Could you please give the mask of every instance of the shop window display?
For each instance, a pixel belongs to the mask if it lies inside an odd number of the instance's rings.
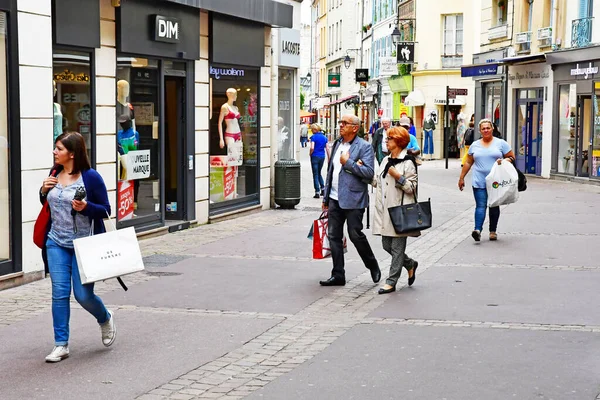
[[[53,56],[53,76],[54,92],[53,115],[53,140],[66,131],[77,131],[84,137],[88,151],[88,156],[92,161],[92,146],[91,139],[92,135],[91,106],[91,81],[90,53],[85,53],[55,49]]]
[[[10,226],[11,219],[10,214],[10,201],[9,156],[8,117],[7,84],[8,80],[7,59],[7,50],[6,13],[0,12],[0,63],[3,67],[0,68],[0,261],[4,261],[11,258]]]
[[[576,84],[569,85],[560,85],[559,90],[559,106],[558,110],[559,114],[558,149],[557,172],[559,173],[574,174],[575,168],[575,133],[576,111]]]
[[[259,114],[260,108],[258,94],[258,70],[226,68],[210,66],[212,99],[211,104],[210,133],[210,203],[218,203],[258,194],[258,148]]]
[[[143,218],[156,221],[161,218],[160,163],[159,100],[159,79],[158,60],[128,57],[118,57],[116,78],[117,94],[116,104],[118,171],[117,217],[119,222]]]
[[[294,159],[293,148],[294,150],[294,127],[297,123],[293,116],[293,71],[279,68],[278,111],[278,159]]]

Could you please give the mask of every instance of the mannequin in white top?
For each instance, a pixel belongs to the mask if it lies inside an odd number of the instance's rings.
[[[135,132],[136,129],[135,124],[135,116],[133,106],[128,102],[128,98],[130,94],[130,87],[129,83],[125,80],[119,80],[117,83],[117,96],[116,113],[117,123],[121,122],[123,126],[123,121],[131,122],[131,126]],[[130,126],[121,127],[126,130]]]
[[[222,105],[219,116],[218,127],[219,136],[220,140],[219,145],[221,149],[225,147],[225,144],[229,145],[242,140],[242,136],[239,121],[241,117],[237,106],[233,105],[237,98],[237,90],[233,88],[229,88],[226,92],[228,101]],[[223,122],[225,122],[225,133],[223,133]]]

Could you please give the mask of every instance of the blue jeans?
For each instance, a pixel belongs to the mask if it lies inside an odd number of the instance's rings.
[[[79,273],[74,249],[66,248],[60,246],[50,239],[48,239],[46,245],[48,262],[52,286],[52,311],[55,342],[56,346],[68,344],[69,336],[71,281],[75,298],[80,305],[94,316],[99,324],[107,322],[110,317],[106,308],[101,299],[93,293],[94,283],[90,284],[82,285]]]
[[[482,231],[485,220],[488,196],[487,189],[483,188],[477,188],[473,187],[473,191],[476,204],[475,213],[475,230]],[[489,230],[491,232],[496,232],[497,227],[500,214],[500,207],[489,207],[489,215],[490,219]]]
[[[425,130],[424,132],[425,136],[424,139],[423,154],[433,154],[434,152],[433,139],[433,130]]]
[[[321,173],[325,158],[326,157],[321,157],[311,156],[311,163],[315,193],[319,193],[325,186],[323,178]]]

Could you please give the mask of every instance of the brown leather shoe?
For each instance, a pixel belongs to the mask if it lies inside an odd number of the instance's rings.
[[[495,232],[490,232],[489,236],[489,240],[492,241],[496,241],[497,239],[497,233]]]

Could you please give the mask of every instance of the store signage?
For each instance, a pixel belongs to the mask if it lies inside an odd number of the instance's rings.
[[[481,76],[496,75],[498,72],[498,64],[488,64],[490,65],[472,66],[465,66],[461,67],[461,77],[474,77]]]
[[[300,30],[296,29],[280,28],[279,31],[279,66],[295,68],[300,68],[300,55],[301,37]]]
[[[550,74],[548,69],[539,72],[528,70],[523,73],[517,72],[513,74],[509,73],[508,78],[511,83],[518,81],[519,85],[522,80],[542,79],[546,79],[550,77]]]
[[[181,21],[177,18],[161,16],[162,15],[155,15],[155,25],[154,40],[157,41],[171,43],[179,43],[180,39],[180,27]]]
[[[355,82],[368,82],[369,78],[368,69],[356,69],[355,72],[356,76],[355,80],[357,81]]]
[[[380,57],[379,60],[380,61],[379,76],[383,77],[387,77],[391,76],[398,75],[398,69],[397,65],[398,63],[396,57]]]
[[[90,81],[89,75],[84,73],[75,73],[69,70],[70,69],[66,69],[62,72],[54,74],[54,80],[57,82],[79,82],[86,83]]]
[[[396,60],[398,64],[413,64],[414,62],[415,42],[401,42],[397,44]]]
[[[592,67],[592,63],[590,62],[588,67],[580,68],[579,64],[576,64],[576,68],[572,69],[571,68],[570,75],[573,76],[584,76],[584,79],[587,79],[589,75],[592,75],[598,73],[599,69],[598,67]]]
[[[340,87],[340,83],[341,77],[340,79],[340,74],[329,74],[328,77],[328,86],[331,87]]]
[[[127,160],[126,164],[127,166],[127,180],[133,180],[149,178],[150,176],[150,150],[136,150],[134,151],[130,151],[126,154]]]
[[[134,186],[133,181],[124,180],[126,181],[118,181],[118,201],[117,199],[118,206],[117,217],[118,221],[128,220],[133,218],[134,212]]]
[[[223,68],[215,67],[211,66],[208,73],[216,79],[220,79],[221,76],[244,77],[245,75],[245,70],[241,69],[231,68]]]
[[[468,90],[466,89],[460,89],[452,88],[448,88],[447,97],[450,99],[455,99],[457,95],[458,96],[467,96],[468,94]]]

